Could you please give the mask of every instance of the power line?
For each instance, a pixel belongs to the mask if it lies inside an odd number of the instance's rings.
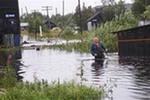
[[[41,7],[45,9],[41,9],[45,11],[46,11],[47,15],[47,18],[49,18],[49,11],[52,10],[52,6],[43,6]]]

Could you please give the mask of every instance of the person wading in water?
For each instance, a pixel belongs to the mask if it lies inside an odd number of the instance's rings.
[[[100,43],[99,39],[96,37],[94,37],[93,40],[93,42],[90,49],[91,54],[95,57],[95,62],[103,62],[104,58],[105,57],[104,52],[108,51],[107,50],[102,43]]]

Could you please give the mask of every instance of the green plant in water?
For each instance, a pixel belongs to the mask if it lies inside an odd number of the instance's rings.
[[[6,93],[1,95],[0,98],[0,100],[100,100],[101,98],[102,92],[100,90],[85,86],[76,84],[74,83],[62,83],[64,84],[54,83],[49,85],[48,83],[44,82],[45,83],[39,82],[35,82],[37,83],[19,83],[14,87],[13,88],[9,88]]]
[[[76,51],[76,52],[85,53],[89,53],[90,47],[90,42],[86,41],[82,41],[84,42],[72,43],[70,43],[57,45],[53,45],[52,48],[61,50],[65,50],[69,52]]]
[[[15,79],[15,74],[13,69],[9,67],[6,67],[3,71],[3,76],[4,77],[0,78],[0,100],[100,100],[102,95],[102,93],[101,89],[96,89],[96,88],[84,86],[85,85],[76,84],[73,82],[69,83],[65,83],[65,82],[61,84],[58,82],[59,83],[54,82],[50,84],[47,84],[49,83],[43,80],[41,82],[37,80],[36,79],[34,83],[24,82],[17,82],[16,77]]]

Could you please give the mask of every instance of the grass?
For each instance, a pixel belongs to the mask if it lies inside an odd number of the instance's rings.
[[[101,98],[102,92],[99,90],[93,89],[93,88],[81,85],[76,85],[73,83],[66,83],[60,84],[54,83],[49,85],[46,83],[36,82],[38,83],[20,83],[13,87],[6,90],[8,91],[0,96],[0,100],[99,100]]]
[[[89,53],[90,47],[90,43],[87,41],[82,41],[84,42],[73,43],[69,43],[65,44],[55,45],[51,46],[52,48],[61,50],[65,50],[69,52],[76,51],[76,52],[85,53]]]
[[[4,67],[6,68],[1,68],[0,71],[0,77],[1,75],[0,82],[0,88],[8,89],[6,88],[8,88],[16,85],[17,79],[15,77],[15,72],[13,68],[9,67]]]
[[[34,83],[24,82],[17,82],[17,81],[14,76],[14,72],[10,67],[6,67],[1,73],[3,77],[0,78],[0,100],[100,100],[103,93],[102,94],[102,89],[98,88],[90,87],[79,84],[75,84],[74,82],[69,82],[67,83],[65,82],[61,84],[58,82],[54,82],[50,84],[47,82],[43,80],[44,81],[40,81],[42,82],[36,80]]]

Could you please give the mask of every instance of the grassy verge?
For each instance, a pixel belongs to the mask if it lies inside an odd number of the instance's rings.
[[[102,92],[99,90],[98,90],[88,87],[80,85],[76,85],[73,83],[54,84],[47,85],[49,84],[46,83],[36,82],[38,83],[19,83],[14,87],[7,89],[7,92],[3,94],[1,94],[0,99],[3,100],[100,100]]]
[[[102,95],[102,91],[101,89],[97,89],[92,87],[88,87],[80,84],[76,84],[73,82],[69,83],[65,83],[61,84],[58,82],[54,82],[50,84],[49,85],[46,81],[38,82],[40,81],[35,81],[35,83],[21,82],[17,82],[15,78],[14,77],[14,71],[8,67],[6,69],[1,72],[0,72],[3,77],[1,78],[0,79],[0,100],[100,100]]]

